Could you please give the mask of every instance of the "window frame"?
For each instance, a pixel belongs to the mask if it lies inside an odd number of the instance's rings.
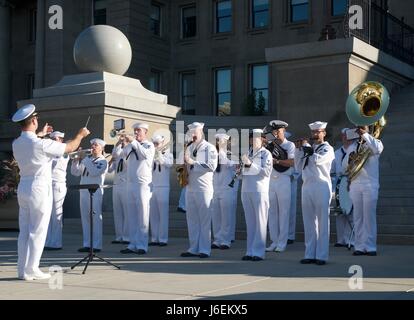
[[[268,7],[266,11],[268,12],[268,18],[267,25],[263,26],[254,26],[254,20],[255,22],[254,16],[255,18],[254,4],[255,0],[250,0],[249,7],[249,29],[254,30],[266,29],[270,27],[271,23],[271,2],[272,1],[268,0]],[[257,12],[263,12],[264,10],[260,11]]]
[[[197,9],[197,5],[194,1],[194,3],[190,3],[185,5],[180,6],[180,39],[183,40],[191,40],[197,38],[198,34],[198,20]],[[194,8],[195,14],[195,32],[194,36],[188,37],[184,37],[184,10],[187,9],[191,9],[189,8]]]
[[[230,34],[234,32],[234,9],[233,0],[216,0],[212,3],[214,4],[214,8],[213,13],[214,11],[214,34],[217,35],[223,35]],[[218,15],[218,4],[222,2],[230,2],[231,6],[231,10],[229,11],[232,13],[228,16],[221,17],[219,18]],[[227,31],[225,31],[219,32],[219,19],[224,19],[222,18],[227,18],[230,17],[231,19],[231,24],[230,22],[231,29]]]
[[[92,25],[97,25],[96,23],[96,14],[95,16],[96,10],[96,2],[100,0],[92,0]],[[101,10],[105,10],[105,23],[99,23],[98,25],[106,25],[108,21],[107,17],[108,9],[108,4],[106,0],[101,1],[104,2],[105,2],[105,7],[102,9],[98,9]]]
[[[213,87],[214,91],[214,109],[213,113],[217,116],[225,116],[227,115],[219,115],[219,97],[217,96],[224,94],[230,94],[230,114],[228,115],[227,116],[231,116],[232,112],[231,105],[232,107],[233,93],[233,68],[230,66],[223,66],[221,67],[217,67],[213,69],[213,77],[214,83]],[[230,86],[229,84],[230,91],[218,92],[218,72],[223,71],[224,71],[226,70],[230,71]]]
[[[150,90],[157,93],[161,93],[162,89],[162,83],[163,71],[159,69],[153,68],[151,68],[150,73],[149,83],[148,86],[149,90]],[[153,75],[156,75],[156,80],[158,88],[158,90],[153,90],[151,87],[151,79]]]
[[[36,42],[37,34],[37,8],[35,7],[33,7],[28,9],[27,24],[28,22],[27,29],[27,41],[30,43],[34,43]]]
[[[249,94],[251,94],[257,91],[260,91],[267,90],[267,111],[265,108],[264,113],[265,114],[269,114],[271,111],[271,106],[270,99],[271,101],[270,90],[270,84],[271,80],[270,77],[270,73],[271,69],[269,64],[264,62],[262,63],[256,62],[258,63],[253,63],[249,65]],[[255,67],[259,67],[261,66],[267,66],[267,88],[256,88],[256,89],[253,87],[254,83],[254,69]]]
[[[311,15],[311,0],[304,0],[308,2],[306,3],[307,7],[307,17],[306,19],[296,20],[294,22],[293,17],[293,11],[294,11],[293,7],[295,7],[303,5],[304,4],[294,5],[292,3],[293,0],[288,0],[288,23],[291,24],[303,24],[310,23]]]
[[[153,1],[150,3],[150,15],[149,13],[150,23],[149,30],[151,34],[151,36],[159,38],[162,38],[163,36],[163,16],[164,8],[163,4]],[[159,10],[159,17],[158,24],[159,22],[158,30],[159,30],[158,34],[154,33],[154,32],[152,29],[152,22],[158,20],[156,20],[151,17],[152,11],[152,7],[157,7]]]
[[[195,108],[196,102],[196,89],[195,91],[196,85],[196,70],[187,70],[185,71],[181,71],[179,74],[179,82],[180,86],[179,90],[180,96],[180,103],[181,113],[184,115],[195,115],[196,113],[196,106]],[[187,75],[193,75],[194,85],[193,84],[194,90],[193,94],[189,95],[184,95],[184,91],[183,93],[184,88],[183,84],[184,78]],[[194,103],[194,109],[192,109],[186,110],[183,104],[184,100],[185,99],[189,97],[193,97]],[[188,111],[192,111],[189,114]]]
[[[344,17],[347,13],[348,4],[346,4],[345,10],[343,14],[336,15],[335,16],[333,11],[334,9],[334,1],[336,0],[328,0],[329,8],[329,10],[331,18],[335,19],[339,19]]]

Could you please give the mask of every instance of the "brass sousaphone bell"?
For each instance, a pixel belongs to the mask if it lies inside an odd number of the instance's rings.
[[[348,97],[346,103],[346,113],[349,120],[356,126],[370,126],[370,134],[378,139],[386,123],[384,115],[389,105],[390,97],[387,89],[380,83],[372,81],[368,81],[361,84],[354,88]],[[361,145],[357,153],[353,154],[350,158],[346,174],[348,178],[350,182],[356,177],[371,154],[371,150],[360,141]]]

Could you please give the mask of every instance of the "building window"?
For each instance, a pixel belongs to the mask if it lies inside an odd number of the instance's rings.
[[[182,38],[188,38],[195,37],[196,35],[196,5],[186,7],[182,8]]]
[[[151,68],[151,72],[149,80],[149,90],[150,90],[154,92],[159,93],[161,92],[161,84],[162,72],[158,70],[152,69]]]
[[[150,29],[152,34],[157,36],[161,36],[161,6],[157,4],[152,3],[151,5],[150,22]]]
[[[26,84],[27,89],[27,97],[29,98],[33,98],[33,93],[35,81],[35,75],[32,73],[27,75],[27,81],[26,79],[27,85]]]
[[[331,0],[331,15],[334,16],[343,16],[346,12],[348,0]]]
[[[93,5],[93,24],[96,25],[105,25],[107,22],[107,0],[94,0]]]
[[[255,109],[261,112],[269,112],[269,82],[268,69],[268,65],[254,65],[251,69],[251,92],[255,99]]]
[[[195,72],[186,72],[181,74],[181,104],[182,112],[183,114],[194,115],[195,113]]]
[[[307,0],[290,0],[290,14],[291,22],[295,22],[308,20],[309,1]]]
[[[231,69],[219,69],[215,71],[215,88],[216,104],[217,116],[231,116]]]
[[[228,32],[232,31],[232,2],[230,1],[217,1],[215,5],[216,5],[216,32],[219,33]]]
[[[28,41],[31,42],[35,42],[36,40],[36,33],[37,15],[37,9],[35,8],[29,10],[28,29]]]
[[[252,10],[251,8],[252,16],[252,27],[255,28],[259,28],[268,26],[269,22],[269,1],[267,0],[252,0]]]

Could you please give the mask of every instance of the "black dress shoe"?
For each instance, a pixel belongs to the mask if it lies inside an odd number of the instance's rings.
[[[199,258],[209,258],[209,255],[204,253],[200,253],[199,256]]]
[[[346,244],[336,243],[335,242],[334,247],[346,247],[347,245]]]
[[[222,250],[227,250],[231,248],[227,245],[221,245],[220,248]]]
[[[188,252],[184,252],[179,256],[184,257],[198,257],[199,255]]]
[[[252,261],[261,261],[264,259],[262,258],[257,256],[253,256],[252,259]]]
[[[146,251],[142,249],[138,249],[135,253],[139,255],[143,255],[146,254]]]
[[[93,252],[97,252],[97,253],[101,252],[101,249],[95,249],[94,247]]]
[[[294,240],[288,239],[287,242],[287,244],[293,244],[294,242]]]
[[[88,247],[81,247],[83,248],[79,248],[78,251],[79,252],[89,252],[90,250],[90,248]]]
[[[129,245],[131,243],[128,241],[121,241],[121,244],[124,244]]]
[[[186,210],[180,207],[177,207],[177,211],[179,212],[186,213]]]
[[[151,242],[147,245],[152,246],[159,246],[159,242]]]
[[[242,260],[245,261],[251,261],[253,259],[252,256],[246,255],[242,257]]]
[[[362,251],[356,250],[358,251],[354,251],[353,254],[355,256],[359,256],[366,255],[366,253]]]
[[[325,265],[326,263],[326,261],[322,260],[318,260],[318,258],[315,262],[316,265]]]
[[[120,253],[125,254],[131,254],[136,252],[128,248],[127,248],[125,249],[120,250]]]
[[[163,242],[160,242],[159,245],[161,247],[167,246],[167,243]]]
[[[231,243],[234,243],[235,241],[236,240],[231,240]]]
[[[122,242],[123,241],[114,240],[110,243],[115,244],[121,244]]]
[[[217,246],[219,245],[213,244],[211,245],[211,249],[218,249],[221,247]]]
[[[365,253],[367,254],[365,255],[370,256],[376,256],[377,255],[376,251],[370,251]]]
[[[53,251],[62,250],[62,247],[57,248],[55,247],[44,247],[44,250],[47,251]]]
[[[316,263],[316,260],[314,259],[304,259],[300,260],[300,263],[303,264],[311,264]]]

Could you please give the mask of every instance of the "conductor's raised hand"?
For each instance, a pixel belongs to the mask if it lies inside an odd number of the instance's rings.
[[[81,128],[78,132],[78,137],[79,135],[82,139],[86,137],[90,134],[90,131],[85,127],[83,128]]]

